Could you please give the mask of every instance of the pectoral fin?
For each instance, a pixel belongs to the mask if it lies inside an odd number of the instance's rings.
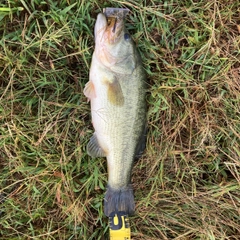
[[[91,80],[87,82],[83,91],[84,95],[89,99],[87,100],[91,100],[91,99],[96,97],[96,94],[94,85],[92,81]]]
[[[92,157],[106,157],[106,153],[105,152],[100,146],[98,142],[98,140],[95,133],[94,135],[93,133],[93,135],[90,140],[87,146],[87,151],[88,155],[90,155]]]
[[[108,86],[107,96],[110,103],[117,106],[122,106],[124,103],[124,98],[121,86],[118,79],[115,77],[113,81],[108,81],[105,83],[109,85]]]

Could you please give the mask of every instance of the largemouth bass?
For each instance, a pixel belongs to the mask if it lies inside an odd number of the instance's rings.
[[[88,154],[93,157],[106,157],[108,168],[108,182],[107,189],[104,200],[104,212],[107,217],[114,212],[122,211],[129,215],[133,214],[135,208],[133,190],[131,184],[131,173],[134,159],[138,158],[145,148],[146,118],[145,87],[145,75],[139,54],[136,49],[135,45],[124,25],[124,20],[127,10],[125,9],[112,9],[105,9],[105,14],[99,13],[96,20],[94,32],[95,36],[95,49],[92,58],[89,80],[84,89],[84,93],[91,103],[91,107],[92,123],[95,131],[87,146]]]

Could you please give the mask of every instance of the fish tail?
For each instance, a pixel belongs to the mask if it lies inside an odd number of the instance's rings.
[[[109,186],[108,185],[104,200],[104,211],[105,215],[109,217],[111,213],[120,211],[124,212],[128,215],[133,215],[134,213],[135,207],[133,191],[131,184],[130,183],[127,187],[119,189],[114,189]]]

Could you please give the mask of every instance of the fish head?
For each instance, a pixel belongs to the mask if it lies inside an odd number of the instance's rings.
[[[97,19],[94,32],[95,34],[95,52],[96,56],[101,63],[112,70],[116,72],[132,73],[136,66],[137,55],[134,43],[130,35],[127,31],[124,25],[124,16],[115,16],[105,17],[107,16],[99,12]]]

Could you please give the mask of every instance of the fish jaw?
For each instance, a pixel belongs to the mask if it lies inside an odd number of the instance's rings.
[[[123,37],[125,28],[124,27],[124,20],[123,18],[113,17],[112,16],[107,18],[104,14],[100,13],[99,13],[97,17],[97,19],[94,32],[95,32],[95,52],[96,56],[99,60],[101,62],[106,66],[110,68],[116,64],[119,60],[118,51],[115,49],[118,45],[122,38]]]
[[[95,25],[94,32],[95,40],[96,44],[105,40],[104,38],[103,40],[105,29],[106,31],[107,25],[107,20],[105,16],[103,15],[105,14],[99,13],[97,17],[97,19]]]
[[[119,39],[120,36],[123,31],[124,27],[124,20],[123,18],[115,17],[112,16],[107,18],[104,14],[100,13],[99,13],[97,17],[97,22],[96,20],[95,28],[94,32],[95,38],[96,43],[100,42],[102,43],[104,42],[108,44],[116,44]]]

